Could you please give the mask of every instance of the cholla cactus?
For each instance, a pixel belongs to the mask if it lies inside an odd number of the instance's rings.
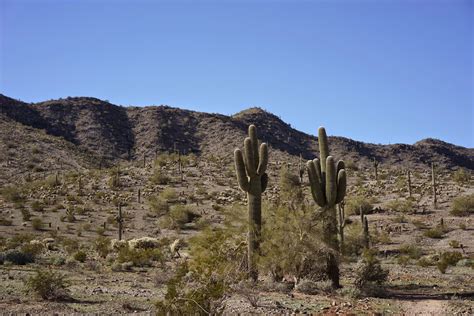
[[[256,129],[255,125],[250,125],[248,131],[249,137],[245,138],[244,145],[244,155],[240,149],[235,149],[234,153],[235,167],[239,186],[243,191],[247,192],[248,208],[249,223],[248,236],[248,271],[249,275],[253,280],[257,280],[258,276],[258,271],[256,265],[256,255],[259,250],[261,230],[261,194],[265,191],[268,181],[266,170],[268,162],[268,147],[266,143],[262,143],[259,148]]]
[[[342,202],[345,196],[346,190],[346,175],[344,162],[341,160],[336,164],[333,157],[329,155],[329,151],[326,132],[324,128],[320,127],[318,131],[318,138],[320,154],[320,159],[311,160],[307,162],[308,173],[312,195],[314,200],[322,209],[323,233],[323,242],[330,248],[339,252],[338,233],[338,224],[335,204]],[[337,266],[337,260],[332,259],[328,263],[328,270],[334,287],[339,287],[339,270]]]

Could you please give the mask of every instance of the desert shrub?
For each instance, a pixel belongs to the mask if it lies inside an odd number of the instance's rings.
[[[23,207],[24,208],[21,208],[22,217],[23,221],[28,221],[30,220],[32,215],[31,214],[27,208]]]
[[[140,267],[151,266],[153,262],[162,261],[163,255],[160,249],[133,249],[127,246],[127,247],[121,247],[118,253],[117,261],[121,263],[125,263],[130,262],[136,267]]]
[[[440,258],[437,263],[437,268],[438,268],[440,272],[444,274],[449,266],[453,266],[457,264],[457,262],[461,260],[463,257],[461,253],[456,251],[446,251],[448,252],[443,252],[440,256]]]
[[[437,262],[437,267],[439,271],[443,274],[445,273],[449,265],[446,261],[443,261],[441,260]]]
[[[160,228],[175,229],[183,229],[187,223],[192,222],[198,215],[192,212],[188,207],[181,205],[177,205],[172,207],[168,214],[160,218],[159,222]]]
[[[474,213],[474,194],[469,194],[471,195],[460,196],[454,199],[452,205],[451,212],[450,210],[451,215],[458,216],[467,216]]]
[[[163,154],[158,155],[155,160],[154,162],[156,166],[161,167],[166,166],[166,164],[170,161],[171,161],[170,155],[166,153],[161,153]]]
[[[245,278],[246,251],[244,230],[246,226],[241,219],[240,213],[229,213],[229,218],[239,219],[235,222],[226,218],[223,228],[207,228],[195,236],[191,238],[189,242],[191,259],[179,265],[176,270],[175,275],[167,282],[165,298],[155,303],[159,314],[195,315],[204,314],[214,314],[218,312],[225,294],[229,292],[232,285],[238,283]]]
[[[164,185],[168,184],[171,180],[169,176],[164,173],[163,171],[158,168],[155,168],[153,173],[149,180],[153,183],[156,184],[160,185]]]
[[[429,258],[425,257],[421,257],[419,260],[418,258],[417,265],[423,267],[427,267],[433,265],[432,259],[431,261]]]
[[[167,201],[166,200],[159,197],[151,197],[148,201],[150,208],[156,215],[160,216],[164,215],[169,212],[169,205]]]
[[[28,243],[24,243],[21,247],[21,252],[28,256],[30,256],[34,259],[43,252],[45,248],[43,243],[36,240],[35,240]]]
[[[463,184],[469,183],[471,176],[469,172],[462,168],[460,168],[453,173],[453,180],[460,185]]]
[[[425,231],[423,233],[424,236],[430,238],[436,239],[440,239],[444,237],[444,232],[442,228],[438,226],[433,228],[432,228]]]
[[[392,243],[392,239],[390,238],[390,234],[383,230],[381,231],[377,230],[379,229],[374,229],[373,233],[370,236],[370,241],[375,245],[379,244],[383,245],[387,245]]]
[[[29,263],[33,263],[35,258],[34,258],[33,254],[21,251],[22,250],[15,249],[11,249],[1,253],[0,257],[4,260],[0,263],[9,262],[16,265],[24,265]]]
[[[298,292],[309,295],[314,295],[320,293],[329,293],[333,291],[332,285],[330,281],[315,281],[307,279],[303,279],[295,286],[295,290]]]
[[[371,285],[375,285],[380,286],[387,280],[388,274],[388,270],[384,270],[381,265],[379,260],[376,258],[374,250],[364,250],[363,256],[356,269],[356,275],[355,284],[356,288],[362,291]]]
[[[345,200],[346,204],[345,208],[347,212],[347,214],[354,214],[359,215],[360,213],[361,208],[364,214],[368,214],[372,213],[373,209],[373,202],[369,199],[363,196],[358,195],[356,196],[349,197]]]
[[[71,255],[79,250],[80,245],[78,240],[76,239],[64,237],[61,242],[64,249],[67,253]]]
[[[423,254],[423,250],[419,247],[415,245],[409,244],[405,244],[400,246],[399,251],[402,254],[406,255],[411,259],[419,259]]]
[[[68,289],[69,282],[66,281],[64,276],[60,274],[50,270],[37,270],[35,275],[31,276],[26,280],[25,284],[28,291],[36,294],[42,298],[46,300],[59,300],[64,299],[69,297],[68,293]]]
[[[32,211],[37,212],[42,212],[44,209],[44,207],[42,203],[38,201],[34,201],[31,203],[31,207]]]
[[[440,257],[440,260],[445,261],[449,264],[447,265],[456,265],[458,261],[462,259],[463,257],[462,253],[461,253],[457,251],[446,251],[448,252],[443,252]]]
[[[397,257],[397,264],[402,265],[400,266],[405,266],[409,264],[410,262],[410,257],[407,255],[401,255]]]
[[[20,191],[18,187],[10,185],[3,188],[2,188],[0,192],[5,200],[11,202],[15,203],[16,202],[20,202],[24,199],[23,198]]]
[[[363,237],[363,230],[362,225],[358,221],[353,223],[345,226],[344,231],[344,248],[343,250],[345,255],[350,256],[359,256],[363,250],[365,245]]]
[[[159,194],[159,198],[163,199],[168,201],[177,199],[178,195],[175,189],[171,188],[166,188]]]
[[[120,178],[120,172],[119,168],[113,168],[109,170],[109,177],[108,184],[110,189],[114,190],[118,189],[121,185]]]
[[[105,258],[110,252],[111,251],[110,246],[110,239],[106,237],[102,236],[100,236],[94,240],[94,247],[100,257]]]
[[[37,231],[43,230],[44,226],[43,221],[41,219],[36,217],[37,218],[33,218],[31,222],[32,224],[32,226],[34,230],[39,230]]]
[[[397,199],[396,200],[392,200],[387,203],[386,206],[389,209],[395,212],[407,213],[411,213],[414,209],[414,205],[413,201],[409,200],[405,200]]]
[[[74,260],[79,261],[77,262],[82,262],[82,263],[86,261],[87,257],[87,254],[82,250],[80,250],[76,252],[73,256]]]
[[[398,214],[400,215],[397,215],[391,220],[395,223],[408,223],[408,221],[407,217],[403,214]]]
[[[21,246],[24,244],[28,243],[35,238],[34,237],[33,235],[28,233],[20,233],[8,239],[7,239],[5,247],[5,249],[13,249]]]

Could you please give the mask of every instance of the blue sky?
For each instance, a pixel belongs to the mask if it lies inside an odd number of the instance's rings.
[[[319,126],[326,126],[328,134],[342,136],[373,143],[413,143],[424,138],[431,137],[474,148],[473,1],[263,1],[98,1],[80,0],[46,1],[0,0],[0,93],[29,102],[71,96],[92,96],[122,105],[168,105],[201,111],[231,114],[252,106],[259,106],[277,115],[297,129],[314,134]]]

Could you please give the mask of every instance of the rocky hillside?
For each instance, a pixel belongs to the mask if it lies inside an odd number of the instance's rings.
[[[25,155],[24,159],[17,160],[26,162],[32,159],[31,150],[24,148],[32,138],[37,146],[43,147],[48,143],[47,150],[41,151],[35,150],[36,160],[42,163],[53,156],[60,159],[63,155],[67,165],[78,166],[111,162],[122,159],[131,160],[152,157],[158,152],[178,150],[184,153],[193,153],[204,156],[211,155],[230,158],[232,150],[237,146],[241,146],[240,141],[244,136],[246,128],[251,122],[258,126],[259,138],[269,143],[270,147],[277,156],[295,158],[301,154],[306,160],[317,155],[317,138],[296,130],[276,116],[258,108],[251,108],[231,116],[198,112],[163,106],[135,107],[122,107],[95,98],[85,97],[77,97],[34,103],[25,103],[0,94],[0,124],[2,131],[12,131],[8,133],[2,133],[2,167],[8,163],[9,157]],[[443,167],[453,169],[460,167],[474,170],[474,149],[461,147],[434,139],[426,139],[411,145],[404,144],[384,145],[369,144],[342,137],[329,137],[334,155],[366,167],[374,157],[381,163],[403,167],[425,167],[432,161]]]

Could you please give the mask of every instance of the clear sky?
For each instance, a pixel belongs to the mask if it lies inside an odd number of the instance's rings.
[[[201,111],[231,114],[252,106],[259,106],[277,115],[297,129],[314,135],[320,125],[325,126],[329,134],[375,143],[413,143],[424,138],[431,137],[474,148],[473,41],[474,1],[447,0],[443,1],[288,1],[116,1],[64,0],[48,1],[0,0],[0,93],[29,102],[72,96],[92,96],[122,105],[157,105],[162,104]]]

